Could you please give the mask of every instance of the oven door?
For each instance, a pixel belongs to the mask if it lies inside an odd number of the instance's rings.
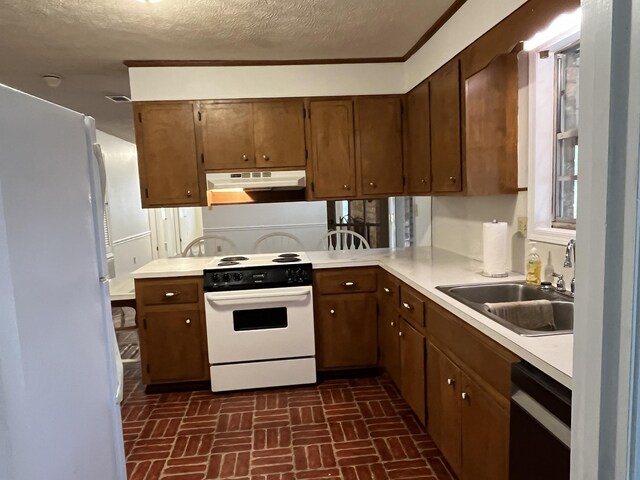
[[[212,365],[263,360],[309,357],[315,354],[312,290],[312,286],[302,286],[255,290],[205,293],[205,304],[209,360]]]

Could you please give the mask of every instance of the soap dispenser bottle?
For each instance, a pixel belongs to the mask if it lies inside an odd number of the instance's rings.
[[[532,285],[540,286],[541,280],[541,269],[542,263],[536,247],[535,242],[531,242],[531,249],[527,259],[526,283]]]

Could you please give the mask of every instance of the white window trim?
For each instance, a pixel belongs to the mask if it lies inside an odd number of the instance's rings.
[[[554,95],[555,71],[555,58],[553,53],[569,46],[580,38],[579,26],[574,26],[529,52],[529,79],[528,118],[529,122],[528,143],[528,239],[553,244],[566,245],[569,240],[576,238],[576,232],[572,229],[552,228],[553,214],[553,190],[554,186],[553,163],[555,133],[554,129],[555,101],[549,101]],[[538,53],[547,49],[551,52],[547,59],[539,59]]]

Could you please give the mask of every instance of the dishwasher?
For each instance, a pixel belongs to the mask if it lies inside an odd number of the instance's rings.
[[[511,376],[512,386],[510,425],[510,440],[509,475],[510,480],[568,480],[570,475],[571,407],[571,391],[536,368],[524,361],[512,366]]]

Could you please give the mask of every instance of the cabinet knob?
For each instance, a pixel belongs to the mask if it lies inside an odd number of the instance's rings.
[[[270,159],[268,155],[264,154],[266,155],[263,155],[262,157],[265,161],[269,161],[269,159]]]
[[[455,383],[455,379],[453,378],[448,378],[447,380],[447,384],[450,385],[454,385]]]
[[[390,294],[391,292],[389,288],[385,287],[383,287],[383,289],[386,294]]]
[[[452,183],[455,183],[456,181],[456,177],[454,176],[450,176],[449,179]]]
[[[422,180],[421,178],[421,183],[422,185],[426,185],[427,184],[427,180],[423,178]]]
[[[187,197],[191,197],[192,196],[192,192],[189,190],[188,189],[186,193]]]
[[[395,324],[395,322],[393,321],[392,322],[391,320],[390,325],[392,328]]]
[[[374,182],[370,182],[369,185],[370,187],[374,188],[376,187],[376,183]]]
[[[464,392],[462,392],[461,397],[464,400],[466,400],[470,398],[470,395]]]
[[[249,157],[247,155],[243,154],[242,157],[242,158],[245,162],[249,160]]]
[[[403,301],[402,307],[410,311],[413,311],[414,307],[408,303],[404,302]]]
[[[344,190],[350,190],[351,188],[352,187],[348,184],[344,184],[343,187]]]
[[[398,336],[401,337],[403,336],[403,332],[398,332]]]
[[[187,325],[191,323],[191,319],[186,319],[185,323],[187,324]]]
[[[334,309],[330,309],[330,313],[331,315],[335,315],[335,311]]]

